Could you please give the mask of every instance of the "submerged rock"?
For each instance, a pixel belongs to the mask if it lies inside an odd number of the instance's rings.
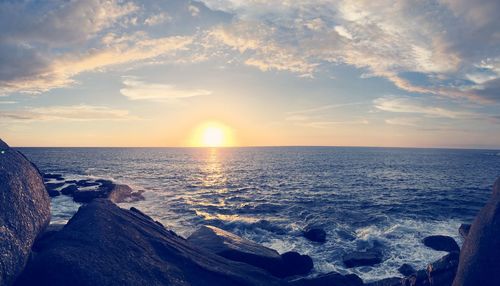
[[[335,272],[330,272],[332,273],[323,274],[313,278],[303,278],[290,281],[290,286],[359,286],[363,285],[363,280],[354,274],[343,275],[339,273]]]
[[[62,194],[59,191],[51,189],[47,189],[47,192],[50,197],[54,197],[59,196]]]
[[[100,189],[83,190],[77,189],[73,194],[73,200],[76,202],[84,203],[88,203],[95,199],[100,198],[107,198],[109,195],[107,191],[100,190]]]
[[[487,286],[500,285],[500,188],[500,178],[498,178],[493,187],[493,191],[492,195],[486,204],[477,215],[463,244],[457,273],[453,285],[458,286],[478,285]]]
[[[242,262],[264,269],[276,276],[280,277],[284,277],[292,275],[307,274],[313,267],[312,260],[309,256],[304,256],[294,252],[285,253],[281,257],[278,252],[272,249],[263,246],[254,242],[213,226],[203,226],[188,237],[187,241],[193,244],[231,260]]]
[[[73,198],[75,202],[86,203],[98,198],[108,198],[115,203],[132,202],[143,200],[146,198],[141,194],[145,191],[135,191],[127,185],[119,184],[115,184],[108,180],[96,180],[95,182],[91,182],[87,180],[79,180],[76,185],[86,185],[95,186],[96,183],[99,187],[98,188],[90,189],[80,189],[76,188],[73,193]],[[77,184],[81,181],[85,181],[84,183]]]
[[[61,187],[65,185],[65,183],[63,182],[61,183],[46,183],[45,185],[47,190],[53,190]]]
[[[434,236],[429,236],[424,238],[422,242],[424,243],[424,245],[438,251],[444,251],[451,252],[455,251],[459,252],[460,250],[459,246],[458,245],[455,240],[451,237],[442,235],[432,235]]]
[[[465,239],[467,236],[470,230],[471,226],[471,224],[461,224],[459,228],[459,233],[461,236],[461,237]]]
[[[47,285],[58,286],[69,285],[82,286],[111,285],[278,285],[283,285],[284,281],[277,279],[263,271],[250,265],[229,260],[200,248],[173,234],[143,214],[120,208],[108,200],[98,199],[81,207],[64,228],[39,244],[39,250],[18,281],[18,285]]]
[[[303,234],[305,238],[312,241],[322,243],[326,242],[326,233],[322,228],[314,227],[310,227],[305,229]]]
[[[343,263],[347,268],[351,268],[361,266],[372,266],[378,264],[382,262],[382,253],[378,251],[372,250],[366,251],[357,251],[347,254],[343,256]]]
[[[16,150],[10,148],[7,144],[0,140],[0,188],[0,285],[11,285],[16,277],[21,272],[25,265],[29,256],[30,251],[35,239],[41,231],[43,231],[50,221],[50,201],[43,182],[42,176],[33,164],[26,159],[26,157]]]

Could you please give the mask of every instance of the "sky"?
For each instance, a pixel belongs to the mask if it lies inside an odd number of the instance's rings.
[[[198,146],[205,126],[217,126],[224,134],[226,146],[285,146],[289,145],[435,147],[500,149],[500,0],[379,1],[287,0],[203,0],[134,1],[130,0],[44,1],[0,1],[0,137],[12,146]]]

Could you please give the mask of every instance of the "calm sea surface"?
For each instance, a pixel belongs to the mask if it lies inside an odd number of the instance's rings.
[[[214,225],[283,252],[293,250],[313,256],[316,272],[353,272],[368,280],[398,275],[397,268],[404,262],[420,268],[446,254],[428,249],[419,242],[422,238],[431,234],[446,234],[459,239],[457,230],[460,223],[470,222],[488,198],[495,178],[500,175],[500,151],[424,149],[316,147],[263,147],[259,148],[224,148],[220,149],[196,148],[18,148],[45,172],[63,173],[66,179],[93,177],[111,179],[145,191],[146,200],[132,204],[122,204],[123,207],[135,206],[183,236],[187,236],[201,225]],[[367,249],[375,244],[383,245],[386,260],[378,267],[364,267],[347,270],[342,267],[341,256],[348,251]],[[67,221],[79,206],[67,197],[61,196],[52,200],[53,222]],[[327,232],[328,242],[322,245],[311,242],[301,237],[301,229],[310,224],[322,226]]]

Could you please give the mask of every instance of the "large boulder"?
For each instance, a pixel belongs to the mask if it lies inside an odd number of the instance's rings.
[[[458,270],[453,285],[458,286],[480,285],[487,286],[500,285],[500,189],[500,178],[498,178],[493,187],[493,192],[491,197],[484,207],[480,211],[476,217],[464,242],[461,250]]]
[[[388,277],[390,278],[385,278],[380,280],[367,283],[363,284],[366,286],[401,286],[402,284],[402,280],[404,279],[397,277]]]
[[[427,273],[430,286],[451,286],[457,270],[459,257],[459,252],[451,252],[435,262],[431,263],[427,266]]]
[[[471,224],[461,224],[459,228],[459,232],[460,236],[464,239],[466,238],[470,230],[471,226]]]
[[[43,231],[50,221],[50,200],[44,186],[42,177],[38,169],[19,152],[11,148],[0,139],[0,261],[0,285],[11,285],[15,279],[25,266],[35,239],[41,231]]]
[[[354,274],[343,275],[339,273],[335,272],[329,272],[331,273],[324,274],[311,278],[302,278],[290,281],[290,286],[362,286],[363,282],[361,278]]]
[[[457,252],[461,250],[455,240],[451,237],[442,235],[433,235],[431,236],[425,237],[423,240],[424,245],[435,250],[440,251],[452,252],[455,251]]]
[[[312,259],[307,256],[301,255],[295,252],[290,252],[280,255],[277,251],[263,246],[254,242],[213,226],[203,226],[186,239],[191,243],[228,259],[246,263],[266,270],[275,276],[282,277],[301,274],[307,274],[313,267]]]
[[[61,286],[65,285],[84,286],[107,285],[282,285],[284,282],[253,266],[229,260],[191,244],[155,222],[143,213],[122,209],[110,201],[103,199],[96,199],[90,203],[83,205],[63,229],[55,233],[38,244],[38,251],[18,280],[18,285],[44,285]]]

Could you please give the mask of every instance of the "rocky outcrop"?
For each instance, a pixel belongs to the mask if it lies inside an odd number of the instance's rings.
[[[401,274],[405,276],[409,276],[415,273],[417,271],[409,264],[405,263],[399,267],[398,270]]]
[[[142,193],[145,192],[141,190],[135,191],[127,185],[119,184],[114,184],[110,191],[109,198],[112,201],[116,203],[131,202],[139,201],[145,199]]]
[[[372,266],[378,264],[382,262],[383,255],[380,251],[372,250],[365,251],[357,251],[349,253],[343,256],[343,263],[347,268],[351,268],[361,266]]]
[[[487,286],[500,285],[500,189],[500,177],[494,183],[492,196],[486,204],[477,215],[463,244],[457,273],[454,281],[453,286],[461,286],[478,285]]]
[[[458,264],[458,260],[459,254],[456,252],[451,252],[440,259],[434,262],[429,264],[426,269],[420,270],[402,280],[401,284],[405,286],[451,286],[454,277],[457,269]]]
[[[250,265],[229,260],[192,245],[182,238],[167,230],[142,213],[122,209],[108,200],[98,199],[81,207],[65,227],[40,243],[36,254],[18,281],[18,285],[46,285],[59,286],[68,285],[81,286],[110,285],[280,285],[286,283]]]
[[[40,174],[34,165],[25,158],[22,154],[11,148],[0,139],[0,253],[0,285],[11,285],[16,277],[22,270],[29,256],[30,251],[35,239],[42,230],[46,227],[50,220],[50,202]]]
[[[354,274],[343,275],[339,273],[335,272],[330,272],[332,273],[323,274],[313,278],[302,278],[290,281],[290,286],[359,286],[363,285],[363,280]]]
[[[111,181],[107,180],[98,180],[94,181],[86,180],[77,181],[75,188],[73,188],[73,192],[68,194],[73,196],[74,202],[86,203],[90,202],[95,199],[102,198],[108,198],[115,203],[132,202],[143,200],[146,198],[141,194],[145,191],[135,191],[127,185],[121,184],[116,184]],[[94,187],[97,186],[99,187],[88,189],[88,187]],[[77,187],[79,186],[86,189],[82,189]]]
[[[326,233],[322,228],[316,227],[309,227],[305,229],[303,233],[304,237],[312,241],[322,243],[326,242]]]
[[[261,268],[278,277],[284,277],[293,275],[306,274],[313,268],[312,258],[294,252],[290,252],[280,255],[277,251],[263,246],[254,242],[213,226],[203,226],[188,237],[187,241],[193,244],[231,260],[242,262]]]
[[[455,240],[451,237],[442,235],[432,235],[434,236],[429,236],[424,238],[422,242],[424,243],[424,245],[438,251],[445,251],[447,252],[460,251],[460,249],[458,245]]]

